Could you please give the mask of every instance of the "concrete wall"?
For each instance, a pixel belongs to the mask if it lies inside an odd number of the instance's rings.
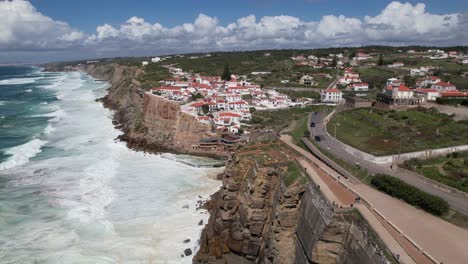
[[[313,184],[308,184],[301,203],[300,214],[298,221],[296,232],[295,255],[295,263],[299,264],[310,263],[330,263],[369,264],[377,263],[386,264],[388,261],[384,253],[385,247],[381,240],[377,238],[368,224],[356,210],[350,209],[341,209],[335,208],[321,196],[320,192]]]

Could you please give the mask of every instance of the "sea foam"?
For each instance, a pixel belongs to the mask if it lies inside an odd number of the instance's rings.
[[[12,155],[4,162],[0,163],[0,170],[10,169],[16,166],[22,165],[28,162],[30,158],[36,155],[41,152],[41,147],[45,145],[48,142],[38,139],[34,139],[24,144],[7,150],[5,154]]]

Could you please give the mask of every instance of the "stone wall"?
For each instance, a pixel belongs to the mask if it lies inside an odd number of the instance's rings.
[[[365,264],[378,263],[384,264],[389,262],[384,253],[387,249],[381,241],[374,233],[369,226],[356,210],[350,209],[338,209],[329,204],[321,195],[317,188],[309,184],[306,189],[301,203],[300,212],[296,230],[295,263],[299,264],[310,263],[334,263]]]

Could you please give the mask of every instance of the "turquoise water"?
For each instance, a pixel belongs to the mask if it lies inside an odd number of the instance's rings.
[[[84,74],[78,72],[64,73],[48,73],[32,67],[0,67],[0,263],[191,263],[191,257],[180,258],[184,249],[197,250],[197,242],[202,226],[196,225],[202,218],[205,223],[208,216],[204,211],[194,210],[199,196],[206,200],[218,187],[220,183],[212,179],[221,169],[198,168],[175,161],[191,157],[149,155],[128,150],[123,143],[113,140],[121,133],[113,128],[110,117],[112,113],[94,100],[106,94],[107,83],[96,81]],[[191,243],[182,243],[189,237]]]

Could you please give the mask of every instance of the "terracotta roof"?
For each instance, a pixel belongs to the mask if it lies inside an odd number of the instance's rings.
[[[442,97],[468,97],[468,92],[462,92],[455,90],[451,91],[449,91],[440,93]]]
[[[192,107],[200,107],[206,104],[205,102],[195,102],[190,105]]]
[[[448,82],[438,82],[433,85],[435,85],[445,87],[452,87],[456,86]]]
[[[323,91],[323,92],[328,93],[338,93],[341,91],[337,89],[326,89],[324,90]]]
[[[401,83],[398,87],[398,91],[413,91],[410,88],[402,84]],[[388,90],[392,90],[395,88],[392,86],[387,86],[386,90],[387,89]]]
[[[220,112],[219,117],[241,117],[241,115],[235,113],[229,112],[223,112],[225,113],[221,113]]]
[[[415,91],[419,92],[428,93],[438,93],[438,91],[434,89],[416,89]]]

